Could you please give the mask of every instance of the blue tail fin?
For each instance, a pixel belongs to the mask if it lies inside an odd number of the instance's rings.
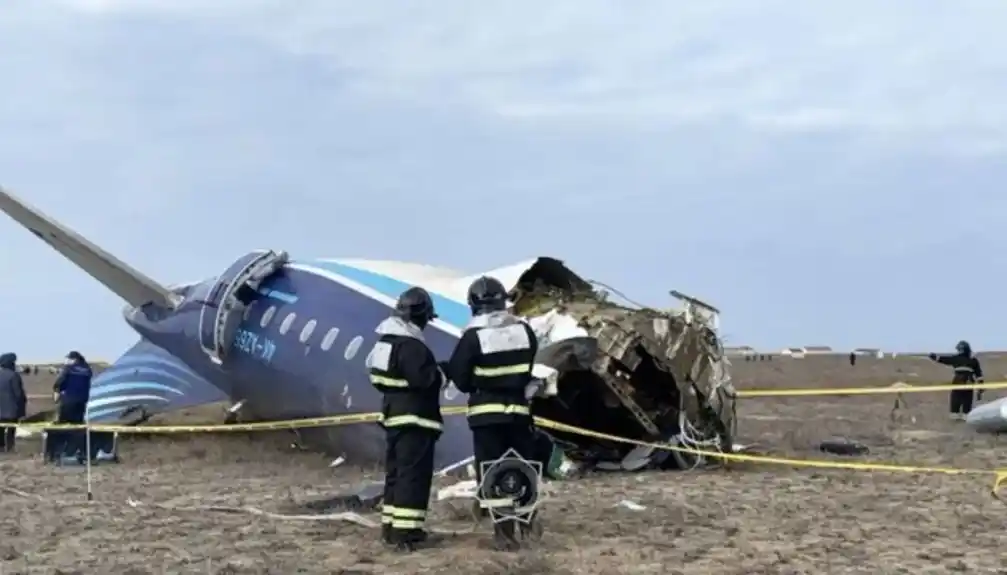
[[[227,395],[175,356],[146,340],[141,340],[93,380],[88,408],[88,420],[95,422],[118,422],[125,411],[131,413],[140,410],[150,415],[226,400]]]

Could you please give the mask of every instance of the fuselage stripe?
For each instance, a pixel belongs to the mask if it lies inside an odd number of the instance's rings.
[[[344,276],[337,269],[358,270],[360,279],[367,279],[370,272],[362,272],[356,268],[330,262],[321,262],[324,266],[317,265],[318,261],[310,264],[297,263],[287,264],[289,268],[316,275],[338,283],[393,309],[399,293],[412,286],[401,281],[371,273],[372,285]],[[456,338],[461,334],[461,327],[467,324],[470,314],[468,307],[436,293],[431,293],[437,313],[442,316],[429,325]]]

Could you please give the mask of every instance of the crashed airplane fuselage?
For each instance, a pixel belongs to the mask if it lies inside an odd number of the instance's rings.
[[[87,412],[91,422],[121,423],[130,419],[225,400],[241,405],[242,419],[279,420],[379,411],[381,397],[369,383],[364,359],[377,339],[374,328],[389,315],[399,294],[413,284],[431,292],[439,318],[426,329],[425,339],[440,361],[447,359],[470,316],[465,293],[474,277],[491,274],[513,289],[514,311],[527,318],[541,337],[540,361],[556,369],[549,379],[555,395],[534,400],[534,413],[558,421],[638,440],[670,440],[711,449],[730,444],[733,425],[733,393],[708,306],[688,298],[681,313],[618,306],[554,258],[540,258],[471,275],[424,265],[385,261],[314,259],[295,261],[280,251],[256,250],[239,257],[216,277],[180,286],[164,287],[1,189],[0,208],[128,303],[123,316],[142,339],[96,378]],[[367,460],[381,459],[384,431],[375,423],[304,430],[303,442]],[[436,453],[438,469],[462,467],[472,454],[471,436],[464,417],[448,417]],[[630,446],[568,434],[556,434],[575,459],[622,461],[633,451]],[[463,406],[467,398],[450,385],[443,390],[442,406]]]

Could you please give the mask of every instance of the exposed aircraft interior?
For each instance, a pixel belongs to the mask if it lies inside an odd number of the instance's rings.
[[[697,300],[683,296],[684,310],[657,310],[614,301],[612,294],[578,277],[557,259],[541,258],[521,276],[511,293],[514,312],[527,318],[540,336],[540,356],[549,355],[547,363],[559,371],[555,395],[534,399],[533,412],[545,418],[622,437],[653,441],[668,441],[692,447],[715,447],[732,445],[734,395],[723,350],[711,321],[717,311]],[[657,454],[620,443],[551,431],[571,458],[590,464],[623,468],[657,464],[688,469],[700,463],[687,454],[666,452]]]

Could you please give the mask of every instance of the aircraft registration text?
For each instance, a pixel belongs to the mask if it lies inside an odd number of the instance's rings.
[[[244,329],[239,329],[234,340],[234,348],[240,352],[250,356],[255,359],[268,364],[271,362],[276,349],[275,343],[270,339],[248,330]]]

